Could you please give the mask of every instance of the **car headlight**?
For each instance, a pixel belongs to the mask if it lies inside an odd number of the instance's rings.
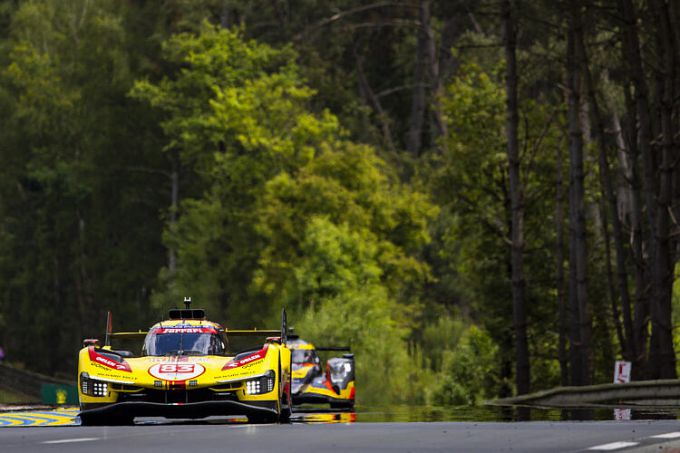
[[[256,395],[268,393],[274,390],[275,378],[275,374],[273,370],[268,370],[264,375],[258,378],[249,380],[246,381],[246,394],[252,395]]]
[[[88,395],[98,397],[106,397],[108,394],[108,382],[93,379],[92,380],[87,372],[82,372],[80,375],[80,388],[82,393]]]
[[[107,382],[93,381],[93,396],[103,397],[107,396],[108,390],[108,386]]]

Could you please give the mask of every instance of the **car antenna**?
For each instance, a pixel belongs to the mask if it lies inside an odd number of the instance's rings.
[[[190,309],[191,301],[191,297],[189,296],[185,296],[184,299],[185,309],[189,310]],[[183,332],[180,330],[179,336],[180,340],[179,347],[179,353],[183,353]],[[183,313],[182,314],[182,324],[184,324],[184,321],[185,317]]]

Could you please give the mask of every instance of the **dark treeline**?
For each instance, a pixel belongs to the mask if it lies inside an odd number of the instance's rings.
[[[70,375],[82,338],[102,335],[105,310],[113,310],[116,329],[142,329],[188,295],[229,327],[275,326],[280,308],[286,306],[299,333],[318,342],[350,342],[356,352],[364,402],[379,394],[392,401],[462,404],[556,386],[610,382],[615,359],[632,361],[634,379],[676,378],[675,327],[680,297],[673,284],[680,243],[680,3],[668,0],[532,1],[508,0],[251,0],[106,1],[102,0],[0,0],[0,342],[12,363],[43,372]]]

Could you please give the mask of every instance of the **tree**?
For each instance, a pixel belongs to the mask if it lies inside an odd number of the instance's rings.
[[[529,355],[526,332],[526,314],[524,290],[525,282],[523,272],[523,191],[520,176],[520,164],[518,144],[517,81],[515,45],[516,47],[516,35],[513,5],[510,0],[505,0],[503,7],[505,34],[507,121],[506,132],[508,140],[507,149],[510,197],[511,203],[511,257],[513,316],[515,335],[516,363],[516,376],[517,394],[523,394],[528,393],[530,388],[530,374]]]
[[[314,114],[305,107],[313,93],[303,84],[293,60],[295,54],[243,39],[240,32],[205,25],[199,34],[182,34],[172,38],[165,50],[173,63],[185,63],[179,71],[157,83],[139,82],[133,95],[161,109],[166,115],[163,125],[171,147],[177,147],[185,166],[193,169],[205,190],[183,200],[176,226],[169,223],[165,242],[178,252],[176,283],[154,297],[158,306],[173,300],[177,288],[189,290],[214,312],[224,314],[232,327],[273,319],[282,306],[289,309],[311,339],[352,341],[358,350],[358,373],[379,377],[370,357],[383,357],[381,376],[393,376],[396,399],[407,381],[403,373],[408,356],[405,340],[413,323],[408,316],[418,313],[418,289],[428,276],[428,268],[416,255],[428,238],[426,226],[435,211],[423,195],[403,187],[384,161],[369,147],[348,142],[335,117],[326,112]],[[386,340],[389,336],[398,346],[399,354],[388,353]],[[353,321],[371,312],[375,326]],[[366,328],[376,330],[365,339],[360,334]]]
[[[581,5],[578,0],[571,0],[569,12],[569,28],[567,58],[567,74],[570,172],[569,203],[570,250],[569,255],[569,293],[572,322],[570,341],[571,359],[572,385],[588,385],[591,381],[591,358],[592,321],[587,296],[587,261],[584,195],[583,142],[579,114],[581,99],[582,56],[576,42],[576,38],[581,32]]]
[[[145,101],[164,115],[161,124],[167,140],[166,151],[178,154],[183,168],[184,199],[179,208],[179,218],[171,219],[165,234],[165,244],[178,255],[176,271],[165,268],[160,274],[166,288],[155,295],[155,305],[160,308],[169,304],[187,290],[219,314],[231,307],[230,314],[255,315],[242,304],[247,300],[248,286],[258,251],[258,239],[254,228],[253,203],[266,180],[284,168],[294,167],[307,160],[314,151],[311,145],[317,136],[331,133],[336,126],[333,120],[317,119],[304,111],[304,103],[312,91],[302,86],[295,67],[288,62],[294,55],[287,50],[278,51],[268,46],[243,39],[240,31],[220,29],[205,22],[199,33],[182,33],[174,36],[165,44],[164,56],[175,70],[157,82],[139,81],[131,95]]]
[[[640,43],[636,25],[637,17],[632,1],[622,0],[620,6],[624,22],[623,31],[623,44],[624,60],[627,64],[631,81],[635,91],[635,112],[639,125],[635,142],[639,149],[644,174],[643,195],[644,202],[647,207],[647,215],[651,217],[655,211],[653,166],[650,147],[651,131],[651,123],[649,109],[648,89],[644,74],[640,53]],[[647,352],[647,318],[649,311],[648,293],[640,286],[645,284],[650,275],[648,268],[644,280],[639,276],[636,281],[638,290],[638,296],[636,300],[635,327],[636,349],[639,353],[638,364],[645,364]],[[646,266],[641,250],[643,241],[641,239],[637,246],[638,250],[636,254],[638,269],[643,270]],[[650,217],[649,225],[654,224]],[[638,231],[637,225],[634,231]],[[641,233],[635,236],[640,237]]]
[[[37,341],[53,348],[35,348],[35,369],[51,372],[68,370],[75,360],[73,349],[85,337],[101,333],[105,308],[126,312],[124,319],[133,326],[149,316],[144,304],[155,279],[161,227],[154,201],[161,192],[153,176],[141,176],[131,168],[162,166],[162,162],[139,121],[143,112],[130,105],[126,95],[132,82],[130,63],[125,49],[127,36],[121,21],[126,6],[97,1],[23,2],[12,16],[2,69],[3,133],[0,142],[3,175],[0,230],[4,256],[0,286],[6,296],[2,308],[14,321],[5,332],[7,349],[18,350]],[[37,321],[38,329],[29,331],[22,327]]]
[[[652,377],[675,379],[677,375],[671,320],[671,303],[674,269],[670,231],[670,216],[673,190],[672,183],[673,177],[675,148],[673,143],[677,128],[673,123],[675,96],[677,55],[669,13],[668,5],[665,1],[655,0],[652,5],[655,14],[659,52],[663,64],[661,72],[657,78],[659,86],[657,90],[661,93],[658,108],[661,121],[661,151],[657,161],[658,169],[658,193],[656,197],[656,221],[653,240],[654,253],[653,272],[653,301],[651,305],[652,329],[650,363],[654,368]]]
[[[511,237],[512,214],[508,176],[509,167],[506,138],[507,103],[501,74],[505,66],[497,66],[496,72],[487,73],[476,64],[470,63],[461,67],[460,75],[448,86],[442,102],[448,125],[449,134],[442,154],[429,154],[430,165],[422,170],[435,199],[441,203],[440,217],[435,225],[442,225],[441,230],[435,230],[433,239],[437,253],[453,270],[437,266],[432,269],[438,280],[456,285],[458,301],[443,293],[440,303],[457,304],[485,329],[498,345],[499,388],[508,395],[512,390],[509,383],[516,379],[512,371],[516,359],[513,344],[513,325],[507,322],[513,317],[511,300],[512,288]],[[560,145],[559,119],[539,101],[527,101],[517,106],[521,120],[518,130],[519,148],[525,150],[522,163],[528,170],[523,179],[528,195],[526,199],[528,237],[532,238],[530,251],[527,255],[526,266],[535,284],[526,294],[532,308],[527,314],[528,338],[534,338],[528,345],[530,353],[545,358],[544,345],[552,342],[550,329],[541,328],[553,323],[555,311],[548,306],[544,284],[552,278],[552,270],[544,264],[553,241],[550,230],[545,229],[545,219],[553,216],[553,202],[545,198],[546,182],[554,180],[555,163],[552,156],[544,151]],[[548,360],[536,360],[534,381],[559,381]]]
[[[611,286],[612,312],[624,358],[631,361],[636,356],[635,349],[633,324],[630,298],[628,285],[627,256],[618,204],[610,172],[605,122],[599,103],[586,49],[583,29],[581,28],[576,36],[574,45],[578,47],[578,52],[582,59],[583,75],[583,82],[596,128],[598,151],[598,163],[602,192],[608,206],[609,214],[608,216],[605,208],[604,220],[604,228],[606,233],[610,220],[613,230],[618,287],[618,296],[621,301],[621,310],[623,318],[623,329],[618,315],[617,296],[613,290],[613,282]]]

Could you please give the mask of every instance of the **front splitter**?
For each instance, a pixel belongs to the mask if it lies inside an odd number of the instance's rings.
[[[245,403],[236,401],[212,401],[189,403],[166,403],[128,401],[82,410],[79,415],[83,424],[106,424],[107,420],[113,423],[122,420],[131,420],[135,417],[197,418],[202,418],[213,416],[239,415],[271,421],[275,421],[278,417],[276,402]]]
[[[303,394],[293,395],[292,399],[294,405],[309,404],[330,404],[339,406],[344,407],[352,407],[354,404],[354,400],[335,398],[331,396],[324,395],[311,393],[301,393]]]

